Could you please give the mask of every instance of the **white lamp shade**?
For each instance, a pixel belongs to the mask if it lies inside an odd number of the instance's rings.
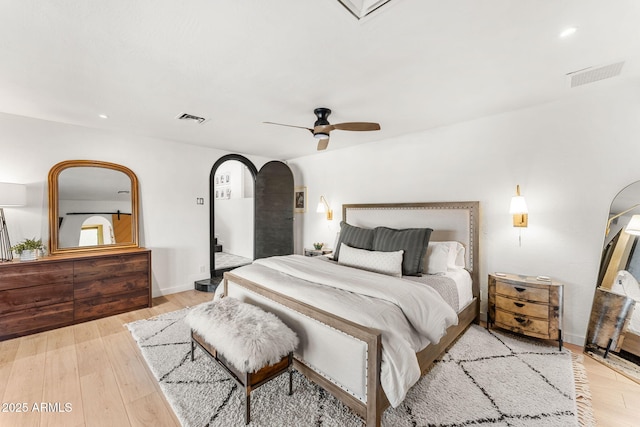
[[[316,212],[319,213],[325,213],[326,211],[326,209],[324,203],[321,201],[320,201],[317,206]]]
[[[7,207],[22,206],[26,205],[26,186],[22,184],[6,183],[0,183],[0,207]]]
[[[528,212],[527,206],[526,203],[524,196],[515,196],[511,198],[511,203],[509,211],[510,214],[527,214]]]
[[[640,235],[640,215],[633,215],[626,227],[624,231],[629,234],[634,235]]]

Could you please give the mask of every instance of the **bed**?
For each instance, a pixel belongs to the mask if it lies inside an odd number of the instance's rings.
[[[441,203],[373,204],[343,204],[343,221],[356,228],[373,229],[380,227],[391,230],[418,228],[431,228],[429,255],[433,261],[436,249],[446,246],[435,242],[462,245],[462,267],[432,277],[456,283],[457,308],[450,300],[446,308],[440,301],[440,296],[433,297],[421,281],[430,281],[429,274],[406,281],[404,260],[402,267],[402,279],[340,265],[349,252],[345,246],[337,262],[293,255],[256,260],[254,264],[225,273],[223,284],[216,296],[232,296],[274,313],[299,335],[300,345],[294,356],[294,368],[345,403],[370,426],[380,426],[383,411],[391,404],[397,406],[415,379],[416,368],[418,377],[426,372],[438,356],[472,323],[479,320],[478,222],[479,202],[447,202]],[[411,322],[413,317],[421,317],[421,310],[429,312],[429,325],[394,326],[396,299],[411,306],[402,313]],[[382,294],[378,316],[383,328],[371,327],[365,308]],[[350,289],[342,289],[339,278],[352,276],[356,287],[374,295],[361,296]],[[327,296],[330,303],[316,299],[316,293],[329,293],[324,287],[339,287]],[[404,329],[417,333],[419,337],[404,337]],[[412,347],[411,357],[406,357],[407,345]],[[424,257],[424,269],[429,260]],[[460,287],[458,282],[469,282]],[[421,300],[423,293],[430,296]]]

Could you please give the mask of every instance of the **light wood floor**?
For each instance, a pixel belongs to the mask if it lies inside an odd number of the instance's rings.
[[[598,426],[607,427],[636,427],[640,425],[640,384],[637,383],[618,373],[588,356],[584,356],[584,365],[587,371],[595,418]],[[582,351],[582,346],[567,345],[575,354]]]
[[[16,339],[0,342],[0,394],[3,405],[0,409],[0,426],[107,426],[180,426],[178,421],[124,324],[211,300],[213,295],[193,290],[154,299],[154,307]],[[585,357],[595,413],[599,426],[636,426],[640,411],[640,386],[593,360]],[[569,346],[574,353],[582,350],[577,346]],[[26,404],[26,412],[14,412]]]

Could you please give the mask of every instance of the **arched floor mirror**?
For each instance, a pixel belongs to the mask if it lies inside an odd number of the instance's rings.
[[[255,254],[254,243],[255,185],[257,173],[257,169],[249,159],[237,154],[230,154],[219,159],[212,168],[210,176],[210,225],[211,235],[210,254],[211,277],[219,277],[226,271],[252,262]]]
[[[598,281],[587,331],[585,346],[586,354],[635,381],[640,383],[640,284],[640,244],[640,180],[624,188],[613,200],[607,221]]]

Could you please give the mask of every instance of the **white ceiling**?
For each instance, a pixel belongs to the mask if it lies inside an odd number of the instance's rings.
[[[329,151],[542,103],[578,93],[603,82],[570,89],[567,72],[625,61],[621,76],[614,79],[637,79],[640,72],[640,0],[394,0],[359,22],[338,0],[272,0],[268,1],[210,0],[55,0],[0,0],[0,112],[60,122],[113,130],[275,158],[288,159],[315,153],[315,140],[306,130],[261,124],[270,121],[312,127],[314,107],[323,106],[333,109],[329,122],[362,121],[380,122],[381,132],[333,131]],[[204,124],[183,123],[174,118],[183,112],[208,118]],[[562,40],[558,34],[569,25],[579,27],[574,36]],[[97,114],[107,114],[110,119],[100,119]]]

